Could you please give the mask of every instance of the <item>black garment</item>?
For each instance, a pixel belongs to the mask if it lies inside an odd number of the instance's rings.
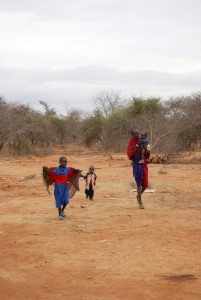
[[[90,198],[88,199],[92,200],[94,196],[94,190],[92,188],[92,184],[91,186],[90,184],[89,189],[85,189],[86,198]]]

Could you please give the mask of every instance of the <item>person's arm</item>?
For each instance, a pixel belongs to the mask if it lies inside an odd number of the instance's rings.
[[[136,144],[134,149],[132,153],[132,157],[134,157],[139,148],[141,148],[141,140],[138,140],[140,141]]]
[[[85,176],[83,176],[84,179],[87,183],[88,174],[88,172]]]

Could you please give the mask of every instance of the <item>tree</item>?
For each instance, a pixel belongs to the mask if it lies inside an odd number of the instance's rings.
[[[201,93],[197,93],[188,96],[182,97],[178,97],[170,99],[167,103],[167,109],[169,118],[173,121],[177,123],[178,140],[179,146],[180,144],[180,149],[190,149],[192,145],[194,145],[200,141],[201,141]]]
[[[135,124],[136,127],[139,127],[140,131],[147,132],[148,134],[149,140],[152,150],[155,149],[160,148],[160,141],[170,133],[170,131],[167,131],[168,120],[166,119],[165,114],[166,112],[163,104],[162,103],[160,98],[156,98],[150,97],[145,99],[143,98],[139,98],[133,97],[132,101],[128,109],[131,117],[131,121]]]
[[[46,102],[41,100],[40,102],[39,100],[39,102],[45,110],[45,114],[48,118],[50,116],[54,116],[56,115],[56,111],[55,109],[50,107],[50,105]]]
[[[103,117],[107,118],[110,114],[123,108],[124,106],[124,102],[126,102],[120,97],[120,93],[119,93],[112,91],[108,91],[104,90],[100,92],[99,92],[95,98],[95,99],[96,110],[99,110]]]
[[[105,147],[106,148],[113,152],[119,152],[123,149],[125,149],[125,145],[127,145],[127,138],[128,134],[127,129],[129,125],[129,122],[127,117],[127,113],[125,109],[121,109],[123,110],[115,111],[108,116],[108,117],[104,122],[102,130],[102,137],[104,141]]]
[[[95,110],[92,116],[85,120],[83,128],[83,140],[86,146],[91,146],[93,142],[101,141],[103,144],[102,137],[102,128],[104,119],[102,115],[99,110]]]

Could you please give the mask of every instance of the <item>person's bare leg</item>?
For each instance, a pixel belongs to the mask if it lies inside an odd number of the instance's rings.
[[[139,195],[139,193],[141,197],[141,191],[140,193],[137,186],[137,196],[136,196],[138,204],[139,204],[140,199]]]
[[[58,208],[59,218],[61,215],[61,208],[62,207]]]
[[[139,205],[140,210],[141,209],[145,209],[144,208],[141,197],[142,191],[142,190],[141,186],[137,186],[137,201]]]
[[[61,210],[61,213],[62,217],[65,217],[66,215],[64,211],[67,205],[68,204],[64,204]]]
[[[142,186],[141,189],[141,195],[143,194],[146,188]],[[144,206],[142,202],[142,196],[141,197],[141,205],[143,207],[139,207],[143,209],[144,209]]]
[[[62,211],[64,211],[66,206],[68,205],[66,204],[64,204],[62,208]]]

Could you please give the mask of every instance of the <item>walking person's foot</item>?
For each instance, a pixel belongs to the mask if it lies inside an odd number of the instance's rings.
[[[138,195],[136,196],[139,207],[139,209],[144,209],[144,205],[142,203],[139,199],[139,196]]]
[[[139,205],[139,209],[144,209],[144,207],[142,203],[140,204]]]
[[[66,215],[64,211],[61,211],[61,215],[62,217],[66,217]]]

